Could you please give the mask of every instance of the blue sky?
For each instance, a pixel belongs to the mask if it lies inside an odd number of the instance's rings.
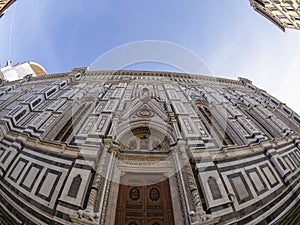
[[[94,0],[85,1],[71,0],[18,0],[0,20],[0,64],[5,64],[6,60],[11,60],[15,63],[26,61],[35,61],[44,66],[49,73],[68,71],[75,67],[88,66],[97,58],[117,46],[132,42],[146,40],[155,40],[171,42],[193,51],[206,63],[214,75],[236,79],[240,76],[248,78],[257,86],[264,89],[299,113],[300,105],[298,87],[300,83],[300,31],[290,30],[284,33],[274,25],[256,12],[250,6],[248,0],[192,0],[184,2],[166,0],[162,1],[154,0],[149,1],[131,0],[124,1]],[[148,69],[173,70],[169,66],[158,64],[154,66],[146,63],[132,68]]]

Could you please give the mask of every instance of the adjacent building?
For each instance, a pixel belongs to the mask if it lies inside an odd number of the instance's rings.
[[[6,11],[16,0],[0,0],[0,18],[4,15]]]
[[[11,63],[9,60],[7,64],[5,67],[1,68],[0,69],[0,79],[8,81],[12,81],[20,79],[22,79],[26,76],[32,76],[34,77],[39,76],[43,76],[47,74],[46,70],[40,65],[34,62],[26,62],[14,65],[11,65]]]
[[[300,29],[300,1],[298,0],[250,0],[251,7],[252,6],[255,10],[255,11],[259,13],[265,17],[276,25],[283,31],[287,28]]]
[[[69,73],[54,74],[34,77],[27,76],[19,80],[2,84],[0,90],[0,224],[110,224],[122,225],[243,224],[271,224],[277,221],[299,202],[300,185],[299,181],[300,163],[300,116],[268,93],[252,84],[249,80],[242,78],[237,80],[181,73],[141,71],[89,71],[84,68],[78,68]]]

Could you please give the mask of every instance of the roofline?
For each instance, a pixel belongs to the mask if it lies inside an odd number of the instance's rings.
[[[197,74],[193,74],[177,72],[157,71],[137,70],[86,70],[85,74],[89,75],[89,73],[98,72],[103,72],[103,75],[117,75],[138,76],[150,76],[152,75],[164,77],[173,77],[189,79],[206,80],[215,81],[225,83],[229,83],[242,84],[242,78],[239,77],[237,80],[233,79],[225,78],[214,76],[203,75]],[[251,81],[247,79],[247,83],[251,83]]]
[[[27,63],[38,66],[47,74],[47,72],[43,66],[35,62],[28,61]]]
[[[0,10],[0,16],[1,14],[0,18],[4,15],[5,11],[15,2],[16,2],[16,0],[12,0],[10,1],[1,9]]]
[[[267,13],[263,5],[255,0],[250,0],[250,3],[252,7],[253,7],[256,12],[263,16],[274,24],[280,29],[284,32],[285,32],[285,26],[281,25],[281,21],[279,20],[277,20],[270,15]]]
[[[260,8],[258,7],[254,7],[255,11],[257,12],[266,18],[274,24],[280,29],[284,32],[285,32],[285,27],[283,26],[276,20],[272,17],[266,13]]]

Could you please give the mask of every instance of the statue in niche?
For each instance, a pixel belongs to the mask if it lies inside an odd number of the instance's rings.
[[[147,139],[141,139],[141,149],[144,150],[148,150],[148,148],[149,140]]]
[[[150,100],[151,98],[151,94],[149,88],[145,87],[143,87],[141,91],[141,100]]]
[[[152,143],[152,149],[160,149],[161,147],[160,142],[158,140],[154,140]]]
[[[137,142],[133,140],[131,142],[130,140],[129,147],[132,151],[133,150],[137,149]]]

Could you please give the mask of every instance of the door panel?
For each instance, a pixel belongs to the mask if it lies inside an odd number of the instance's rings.
[[[171,197],[170,193],[169,180],[160,175],[144,175],[128,174],[121,178],[121,183],[119,186],[119,190],[117,207],[116,220],[115,224],[118,225],[174,225],[174,221],[173,214]],[[160,177],[162,179],[156,179]]]

